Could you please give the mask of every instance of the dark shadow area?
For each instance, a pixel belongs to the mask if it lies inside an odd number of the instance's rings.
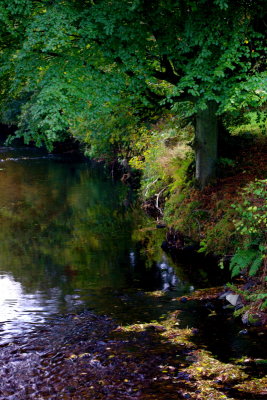
[[[0,146],[3,146],[5,142],[9,135],[13,135],[15,133],[16,129],[16,127],[7,125],[5,124],[0,124]],[[21,144],[23,144],[23,141],[20,141]]]
[[[253,373],[256,376],[263,376],[267,371],[267,364],[258,364],[255,362],[250,363],[249,359],[257,360],[258,359],[267,359],[267,348],[266,343],[267,335],[266,328],[262,327],[258,327],[246,326],[241,322],[241,318],[233,318],[233,310],[224,308],[226,304],[219,300],[208,301],[206,300],[192,300],[181,306],[177,305],[181,309],[180,320],[180,326],[184,328],[186,327],[195,328],[195,333],[191,340],[196,346],[204,348],[211,352],[217,359],[223,362],[230,362],[235,359],[243,359],[243,364],[248,368],[253,365]]]

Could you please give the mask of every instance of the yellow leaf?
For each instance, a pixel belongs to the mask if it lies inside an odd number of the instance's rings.
[[[68,359],[73,359],[77,358],[77,355],[73,354],[69,356]]]
[[[79,356],[80,358],[85,356],[89,356],[91,354],[89,353],[81,353],[83,354],[79,354],[78,358]]]

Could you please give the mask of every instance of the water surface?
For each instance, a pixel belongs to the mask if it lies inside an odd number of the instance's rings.
[[[219,271],[213,264],[210,271],[195,263],[185,261],[174,264],[160,248],[160,244],[164,237],[164,231],[156,229],[154,221],[148,221],[139,208],[134,206],[133,196],[128,187],[110,177],[98,168],[94,168],[87,162],[74,162],[68,157],[49,155],[36,149],[18,148],[0,148],[0,343],[4,344],[28,334],[32,329],[49,321],[61,314],[90,308],[112,316],[124,323],[157,319],[170,310],[185,307],[181,323],[185,326],[198,327],[199,333],[196,338],[198,346],[203,345],[226,361],[233,357],[249,356],[264,357],[264,336],[253,330],[243,337],[238,332],[244,328],[241,324],[233,322],[231,315],[212,314],[209,306],[182,304],[174,299],[198,288],[220,284]],[[175,301],[163,301],[156,307],[144,293],[163,290]]]
[[[191,285],[178,279],[170,260],[159,250],[156,255],[145,256],[145,251],[140,250],[139,240],[134,238],[144,217],[140,213],[140,209],[133,208],[129,189],[120,182],[116,182],[86,162],[73,162],[65,157],[50,156],[34,149],[0,148],[0,220],[1,224],[0,239],[0,322],[1,326],[0,337],[3,341],[27,331],[32,327],[61,312],[69,312],[80,307],[104,308],[108,308],[111,294],[116,290],[128,288],[137,288],[147,290],[167,289],[179,286],[182,292],[189,290]]]

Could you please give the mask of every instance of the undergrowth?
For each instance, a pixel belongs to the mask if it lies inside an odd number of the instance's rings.
[[[142,157],[138,156],[132,157],[129,162],[132,168],[141,170],[142,172],[140,195],[143,201],[151,200],[154,205],[162,215],[161,205],[176,192],[176,189],[185,185],[187,177],[187,172],[193,161],[193,151],[190,145],[194,133],[193,126],[184,119],[170,115],[159,121],[154,125],[149,133],[149,142],[144,136],[140,142],[148,144],[143,152]]]
[[[160,121],[150,133],[150,141],[142,157],[131,158],[131,166],[142,170],[142,177],[140,193],[144,202],[151,201],[158,210],[157,216],[166,223],[169,228],[200,244],[200,252],[211,253],[221,257],[220,268],[230,268],[233,279],[241,276],[245,280],[253,279],[256,285],[251,291],[244,290],[242,294],[245,303],[244,312],[252,307],[253,311],[266,309],[267,305],[266,285],[267,259],[267,182],[266,178],[267,172],[266,161],[267,139],[259,135],[252,140],[241,145],[236,149],[236,153],[229,158],[225,157],[221,159],[218,167],[222,170],[219,179],[213,184],[200,191],[194,186],[193,168],[193,151],[189,145],[193,137],[193,127],[187,124],[181,119],[169,116],[169,119]],[[236,291],[241,290],[236,287]]]
[[[248,299],[257,304],[257,308],[262,310],[267,309],[267,296],[266,292],[267,272],[267,179],[257,180],[248,184],[242,191],[241,203],[231,205],[236,214],[236,219],[233,220],[237,234],[237,246],[233,257],[230,263],[230,269],[233,277],[237,276],[243,273],[251,277],[258,276],[258,286],[257,290],[250,294],[243,293],[244,296],[248,296]]]

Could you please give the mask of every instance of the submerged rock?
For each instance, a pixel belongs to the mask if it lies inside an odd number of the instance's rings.
[[[239,331],[239,335],[247,335],[248,334],[248,330],[246,329],[241,330]]]
[[[226,300],[231,304],[234,306],[238,306],[242,304],[241,296],[239,295],[233,294],[231,293],[226,295]]]
[[[244,306],[243,302],[242,304],[242,299],[240,295],[232,293],[233,292],[225,292],[227,293],[223,293],[219,298],[220,299],[224,299],[228,301],[231,305],[237,308],[240,308]]]

